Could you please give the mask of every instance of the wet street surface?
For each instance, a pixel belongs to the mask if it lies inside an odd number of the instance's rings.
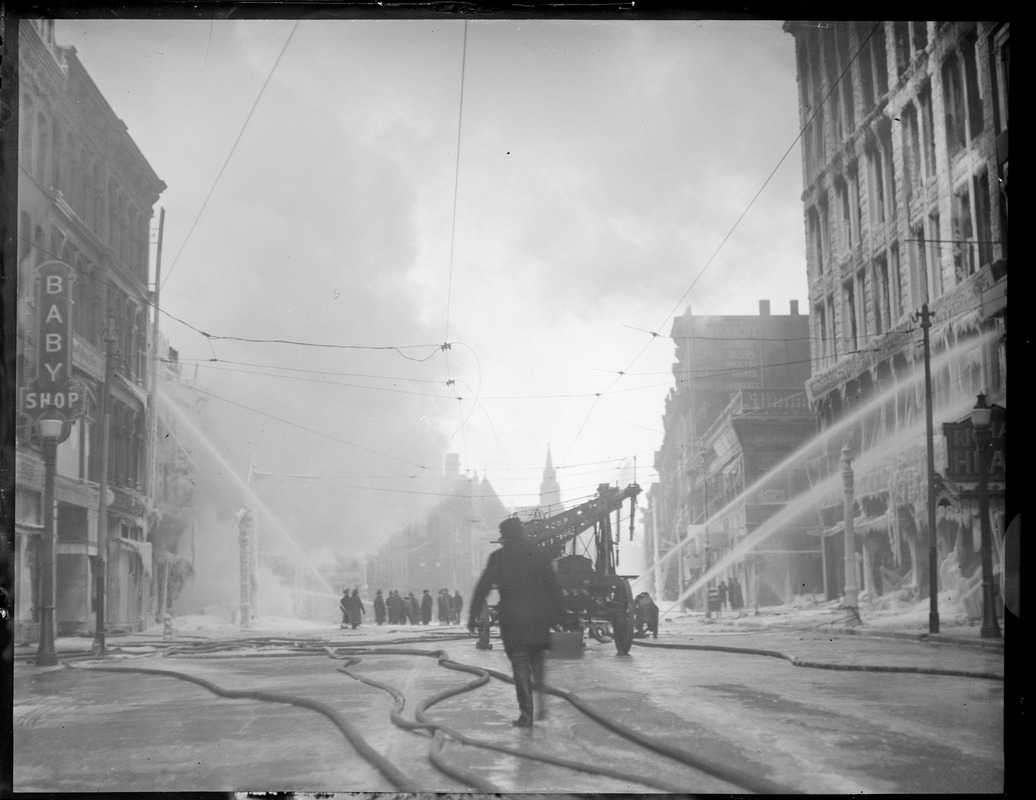
[[[16,791],[162,791],[166,790],[612,792],[992,793],[1003,791],[1004,656],[1002,650],[792,631],[668,635],[636,642],[629,657],[619,657],[612,644],[589,641],[582,659],[549,659],[547,717],[528,731],[510,726],[517,712],[513,686],[497,677],[511,673],[501,646],[485,652],[457,628],[311,633],[290,637],[168,643],[140,636],[109,642],[112,652],[103,659],[63,654],[62,666],[40,669],[27,657],[15,662],[14,787]],[[364,757],[365,746],[381,761]]]

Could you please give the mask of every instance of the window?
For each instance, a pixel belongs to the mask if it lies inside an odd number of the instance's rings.
[[[976,46],[972,36],[964,40],[962,53],[952,52],[944,62],[942,71],[948,148],[951,156],[960,152],[983,128],[982,103],[976,58]]]
[[[928,261],[929,257],[923,223],[911,227],[911,239],[909,251],[911,262],[911,282],[914,305],[918,306],[929,299],[928,284]]]
[[[861,45],[858,58],[860,81],[864,113],[870,110],[875,101],[872,60],[868,37],[872,37],[871,26],[865,23],[857,23],[856,26],[858,39]]]
[[[859,194],[859,178],[857,169],[854,165],[848,172],[849,183],[848,181],[851,222],[850,229],[853,235],[853,241],[858,245],[862,239],[862,212]]]
[[[48,131],[50,127],[46,118],[42,112],[37,117],[37,140],[35,173],[38,182],[44,188],[48,188],[50,184],[50,177],[48,173],[49,164],[48,160],[51,150]]]
[[[885,189],[884,194],[885,200],[888,204],[887,211],[889,217],[894,219],[897,214],[895,170],[890,127],[885,127],[879,135],[879,146],[882,157],[882,179]]]
[[[881,152],[878,147],[873,146],[867,151],[868,183],[868,205],[871,221],[871,228],[885,221],[885,203],[884,166]]]
[[[819,213],[815,207],[809,209],[807,214],[808,224],[809,245],[810,249],[809,253],[812,276],[814,279],[820,276],[824,272],[823,253],[820,234]]]
[[[843,284],[843,324],[846,336],[847,349],[854,350],[858,348],[858,332],[856,312],[854,284],[851,279]]]
[[[849,42],[849,25],[845,23],[835,23],[836,49],[839,65],[839,73],[846,72],[840,83],[840,97],[842,102],[839,107],[844,119],[844,127],[847,132],[851,132],[855,128],[854,113],[854,90],[851,72],[847,71],[852,60]]]
[[[931,293],[929,299],[934,299],[942,295],[943,291],[942,266],[942,260],[943,244],[942,240],[940,218],[938,212],[931,212],[928,217],[928,233],[926,238],[931,245],[927,252],[931,257],[927,259],[928,265],[928,286]]]
[[[993,236],[991,220],[990,199],[990,190],[988,172],[984,171],[973,179],[973,207],[974,223],[977,239],[977,249],[980,267],[993,262]]]
[[[31,267],[33,263],[32,256],[31,233],[32,228],[30,218],[26,211],[21,211],[19,220],[18,237],[18,253],[19,251],[17,274],[17,293],[19,298],[27,298],[32,296],[31,286]]]
[[[865,300],[867,296],[866,289],[865,268],[861,268],[857,273],[856,278],[856,286],[855,297],[857,305],[856,310],[860,341],[861,346],[870,332],[869,317]]]
[[[814,335],[820,341],[819,350],[819,361],[822,367],[829,355],[829,344],[827,336],[827,324],[824,303],[820,302],[814,306],[814,322],[815,330]]]
[[[874,323],[875,333],[879,334],[891,327],[891,313],[888,263],[886,256],[882,255],[875,260],[873,267],[873,283]]]
[[[905,106],[902,113],[903,129],[903,144],[904,184],[906,192],[908,205],[915,198],[921,196],[921,188],[923,184],[923,178],[921,156],[920,132],[916,107],[911,103]]]
[[[838,355],[838,349],[837,332],[835,312],[835,302],[834,293],[828,295],[826,302],[827,313],[826,317],[829,327],[829,340],[831,344],[831,355],[836,359]]]
[[[913,44],[915,52],[921,52],[928,46],[928,39],[927,22],[923,21],[916,21],[911,23],[912,34],[913,38]]]
[[[1008,129],[1009,65],[1009,28],[1006,24],[996,29],[991,37],[990,48],[991,75],[992,83],[994,119],[994,129],[998,134]]]
[[[840,244],[844,251],[848,252],[852,250],[854,242],[853,230],[848,187],[844,180],[836,179],[835,186],[840,238]]]
[[[952,247],[955,282],[959,284],[975,271],[974,232],[971,215],[970,191],[968,185],[964,184],[955,191],[952,201],[951,234],[953,239]]]
[[[954,194],[952,226],[955,283],[961,283],[980,268],[993,261],[993,250],[988,171],[984,171],[971,179],[971,184],[963,183]]]
[[[32,131],[33,109],[33,105],[31,99],[24,94],[20,111],[22,122],[22,138],[20,150],[21,160],[27,169],[31,169],[33,162],[33,135]]]
[[[889,320],[889,326],[893,327],[904,314],[903,288],[899,248],[898,242],[889,249],[890,289],[891,316]]]
[[[918,100],[921,118],[921,129],[920,133],[923,157],[924,173],[926,177],[936,173],[935,156],[935,145],[931,93],[930,86],[925,86],[918,94]]]
[[[907,70],[911,62],[910,47],[910,23],[905,21],[898,21],[893,23],[895,47],[896,66],[897,76],[902,77]]]

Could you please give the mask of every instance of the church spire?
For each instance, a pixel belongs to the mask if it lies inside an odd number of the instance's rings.
[[[561,500],[560,487],[556,475],[556,471],[553,465],[551,452],[549,444],[548,447],[546,461],[540,488],[540,504],[545,514],[550,515],[560,511]]]

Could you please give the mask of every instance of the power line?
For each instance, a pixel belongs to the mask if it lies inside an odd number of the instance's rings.
[[[198,213],[170,266],[160,288],[164,287],[177,263],[179,258],[191,237],[213,193],[229,163],[257,107],[301,21],[297,20],[293,26],[283,46],[254,101],[241,129],[200,208]]]
[[[426,466],[363,446],[355,443],[326,433],[259,410],[231,400],[211,392],[192,385],[191,390],[234,406],[282,423],[336,442],[342,443],[369,453],[422,469],[429,469]]]

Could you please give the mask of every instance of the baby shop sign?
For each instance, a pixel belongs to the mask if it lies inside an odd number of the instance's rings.
[[[84,394],[78,382],[71,378],[72,334],[71,307],[71,269],[61,261],[49,261],[37,269],[39,293],[38,373],[31,385],[21,391],[21,410],[37,419],[47,410],[51,415],[69,420],[83,415]]]

